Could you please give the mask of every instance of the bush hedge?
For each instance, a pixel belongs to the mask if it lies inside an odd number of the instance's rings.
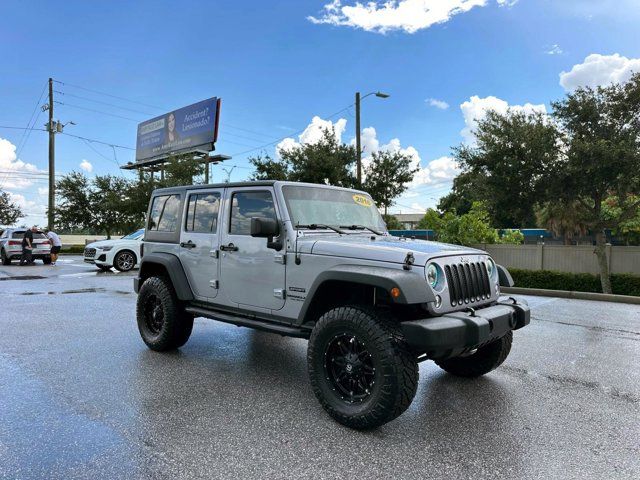
[[[588,274],[584,273],[578,274],[553,271],[539,270],[538,271],[514,269],[509,269],[515,283],[515,287],[530,288],[535,288],[555,290],[587,292],[602,293],[600,279],[599,275]],[[640,276],[628,274],[611,274],[612,289],[613,293],[623,295],[640,296]]]
[[[72,245],[68,246],[63,246],[61,249],[60,253],[63,254],[80,254],[84,253],[84,249],[85,247],[81,245]]]

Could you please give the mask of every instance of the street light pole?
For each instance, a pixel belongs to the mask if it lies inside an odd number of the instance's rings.
[[[356,135],[356,173],[358,186],[361,186],[362,182],[362,158],[361,139],[360,116],[360,108],[361,100],[371,95],[375,95],[376,97],[385,99],[389,97],[389,95],[378,91],[379,92],[371,92],[361,97],[360,92],[356,92],[355,97],[355,111],[356,117],[355,121]]]

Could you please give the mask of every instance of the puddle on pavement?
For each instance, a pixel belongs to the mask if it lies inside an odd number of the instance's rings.
[[[20,276],[19,276],[0,277],[0,281],[19,280],[35,280],[44,279],[47,277],[35,275],[22,275]]]

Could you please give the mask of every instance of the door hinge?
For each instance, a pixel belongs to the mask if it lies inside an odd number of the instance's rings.
[[[286,295],[286,293],[284,289],[273,289],[274,297],[281,299],[284,299]]]
[[[219,287],[219,281],[217,280],[210,280],[209,283],[210,287],[214,289],[218,289]]]
[[[276,253],[278,254],[274,254],[274,262],[277,263],[282,264],[286,264],[286,254],[280,254]]]
[[[217,249],[214,249],[210,250],[210,256],[214,258],[218,258],[219,256],[219,250]]]

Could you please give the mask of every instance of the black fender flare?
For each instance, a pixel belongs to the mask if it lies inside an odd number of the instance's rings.
[[[500,265],[496,265],[498,273],[499,285],[502,287],[513,287],[515,284],[513,279],[511,275],[505,267]]]
[[[400,295],[393,300],[400,304],[421,304],[435,301],[435,295],[430,289],[427,284],[422,267],[413,267],[408,271],[399,267],[395,268],[361,265],[338,265],[320,273],[316,278],[310,288],[299,314],[299,320],[303,322],[319,288],[326,282],[334,280],[355,283],[382,288],[388,292],[396,286],[400,291]]]
[[[193,294],[183,267],[178,257],[174,254],[157,252],[145,254],[141,260],[138,278],[134,279],[134,289],[137,293],[144,280],[149,277],[148,272],[156,265],[160,265],[167,272],[177,296],[180,300],[185,301],[194,300]]]

